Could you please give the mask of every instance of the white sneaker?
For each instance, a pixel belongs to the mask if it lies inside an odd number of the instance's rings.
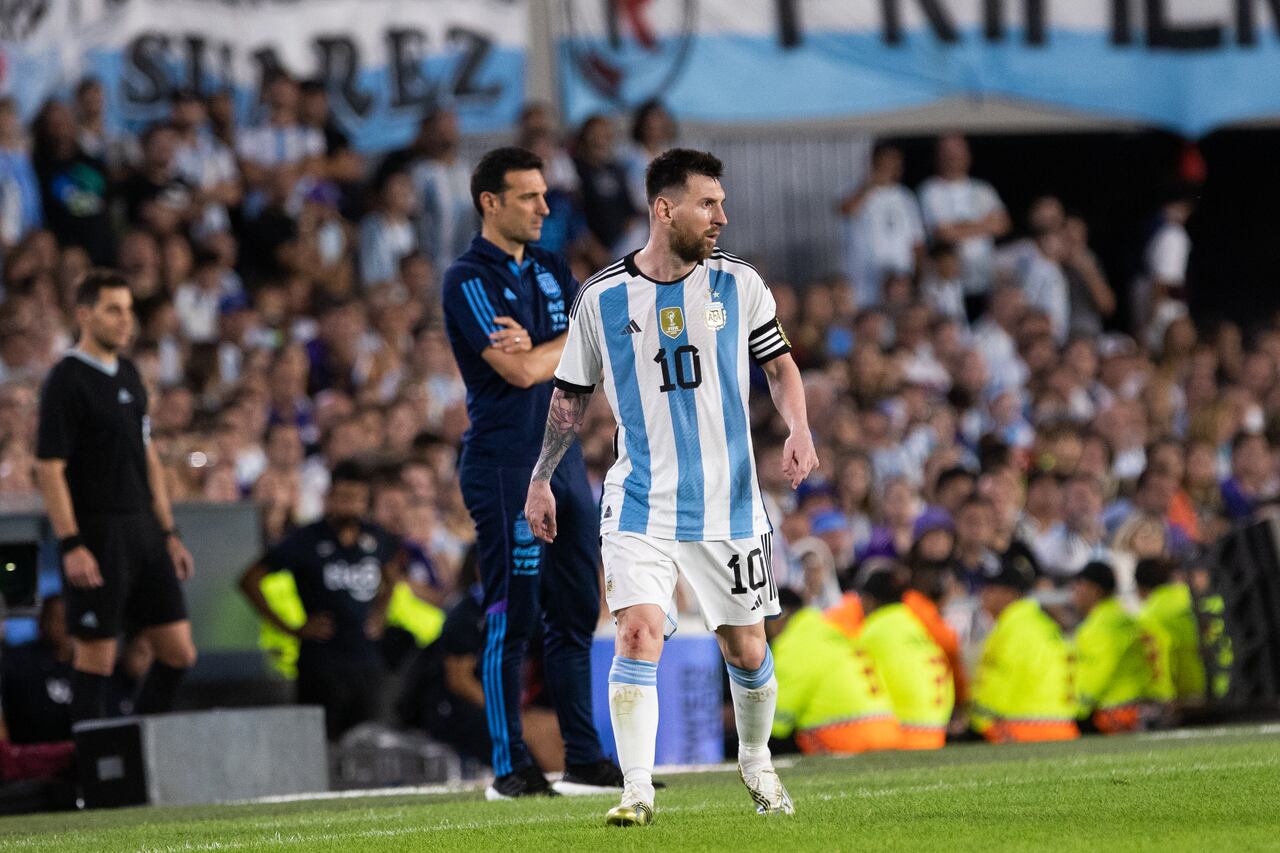
[[[739,763],[739,775],[747,788],[759,814],[764,815],[778,814],[793,815],[795,811],[794,805],[780,778],[771,765],[752,772],[748,777]]]

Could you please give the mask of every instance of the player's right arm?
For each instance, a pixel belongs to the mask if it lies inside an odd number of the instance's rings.
[[[555,387],[550,404],[541,452],[532,476],[525,507],[525,515],[534,535],[549,543],[556,536],[555,499],[550,487],[550,481],[557,465],[576,440],[585,419],[587,406],[596,383],[602,374],[598,321],[594,318],[598,308],[592,305],[590,299],[581,299],[572,314],[563,353],[555,373]]]
[[[62,558],[67,581],[74,587],[102,587],[103,581],[95,557],[83,543],[74,544],[79,536],[79,529],[65,475],[66,461],[70,454],[79,406],[64,371],[55,366],[48,376],[40,396],[36,457],[36,475],[54,534],[60,543],[71,538],[74,547],[67,548]]]

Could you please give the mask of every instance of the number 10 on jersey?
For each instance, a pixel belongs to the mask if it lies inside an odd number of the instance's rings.
[[[684,345],[677,348],[669,354],[665,348],[659,350],[653,361],[661,366],[663,383],[659,388],[660,392],[667,393],[678,388],[689,390],[698,388],[702,381],[702,372],[698,347],[690,345]],[[675,382],[671,379],[674,372]]]

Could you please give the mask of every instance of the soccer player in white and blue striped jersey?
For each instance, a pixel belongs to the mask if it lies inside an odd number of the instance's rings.
[[[646,825],[654,819],[652,774],[658,718],[656,677],[666,613],[671,607],[678,572],[692,585],[708,628],[716,632],[729,672],[738,733],[740,773],[760,814],[794,812],[792,802],[773,767],[767,744],[778,693],[762,620],[780,611],[770,567],[771,526],[762,504],[752,453],[748,409],[750,361],[763,366],[772,396],[791,433],[784,447],[784,472],[795,488],[818,463],[807,423],[802,381],[767,287],[752,265],[715,247],[726,221],[720,160],[704,152],[674,149],[653,160],[646,175],[651,235],[646,247],[607,267],[583,285],[572,308],[567,342],[558,367],[541,454],[530,483],[525,512],[534,534],[548,542],[555,538],[555,501],[549,484],[557,463],[576,438],[591,392],[601,383],[617,421],[618,458],[606,480],[600,515],[607,604],[617,620],[616,654],[609,679],[611,716],[625,785],[621,804],[608,813],[607,824]]]

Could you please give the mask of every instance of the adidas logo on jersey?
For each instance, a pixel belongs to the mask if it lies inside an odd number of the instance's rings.
[[[94,612],[88,610],[81,618],[79,622],[82,627],[91,628],[97,628],[99,625],[99,621]]]
[[[633,319],[622,329],[621,334],[626,335],[630,335],[643,332],[641,328],[635,320]]]
[[[120,388],[118,392],[118,402],[121,404],[128,404],[133,402],[133,398],[129,391],[124,388]]]
[[[512,302],[517,301],[517,297],[515,293],[509,288],[504,288],[504,295],[506,299]]]
[[[604,519],[608,519],[612,517],[612,510],[611,506],[606,506],[603,516]]]

